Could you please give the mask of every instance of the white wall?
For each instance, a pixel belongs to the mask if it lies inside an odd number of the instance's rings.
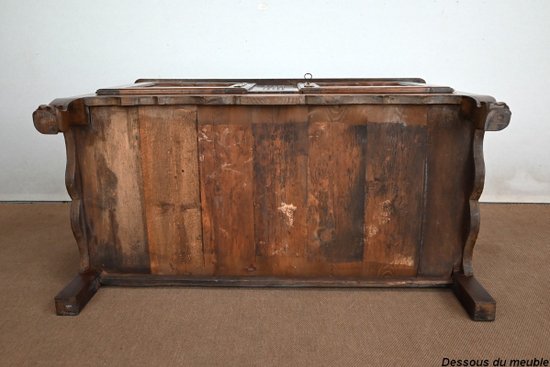
[[[53,99],[92,92],[97,88],[128,83],[140,77],[219,78],[301,77],[307,71],[318,77],[387,77],[419,76],[432,83],[448,85],[458,90],[492,95],[508,103],[513,113],[511,125],[505,131],[486,134],[485,148],[487,169],[486,186],[482,199],[486,201],[550,202],[550,96],[547,85],[550,80],[550,1],[455,1],[433,0],[411,1],[281,1],[267,0],[233,1],[73,1],[2,0],[0,10],[0,200],[67,200],[64,185],[64,146],[62,136],[44,136],[33,129],[31,114],[36,107]]]

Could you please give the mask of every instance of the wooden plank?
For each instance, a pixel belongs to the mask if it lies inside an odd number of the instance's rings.
[[[209,273],[214,274],[217,262],[216,249],[216,232],[213,226],[213,222],[215,214],[215,204],[213,198],[215,190],[218,190],[218,195],[221,194],[219,186],[215,181],[216,177],[214,173],[216,170],[216,154],[214,148],[214,129],[212,124],[201,124],[201,116],[199,113],[198,120],[198,147],[199,177],[201,208],[203,250],[204,264],[205,270],[209,268]]]
[[[254,241],[253,172],[253,148],[254,140],[250,124],[242,124],[230,123],[233,119],[246,118],[235,111],[231,114],[225,114],[223,110],[199,111],[199,149],[201,200],[204,232],[205,252],[209,254],[207,261],[214,264],[216,274],[231,275],[249,274],[256,271]]]
[[[380,162],[379,171],[384,167],[395,167],[394,176],[402,181],[412,181],[413,187],[420,187],[415,191],[422,194],[422,180],[416,185],[417,173],[409,163],[407,154],[412,153],[416,154],[418,149],[420,155],[421,179],[423,171],[422,163],[425,158],[425,127],[427,119],[427,106],[389,106],[376,105],[372,106],[319,106],[311,109],[309,114],[313,129],[328,120],[328,128],[337,129],[339,124],[347,127],[340,129],[367,129],[362,133],[364,140],[360,145],[364,151],[355,156],[346,152],[360,151],[348,143],[355,141],[342,131],[335,131],[336,138],[330,138],[323,142],[318,151],[310,146],[310,157],[316,157],[323,153],[328,156],[320,160],[318,170],[327,170],[322,176],[350,179],[347,185],[343,182],[338,182],[338,187],[346,189],[344,195],[354,202],[359,214],[354,218],[361,218],[361,224],[357,224],[355,228],[362,226],[364,248],[362,261],[370,261],[370,256],[366,254],[368,235],[365,231],[372,218],[367,217],[370,194],[372,182],[367,182],[364,189],[368,195],[353,192],[351,180],[359,171],[365,182],[370,175],[365,170],[365,166],[369,166],[371,171],[378,171],[372,164]],[[397,277],[407,269],[406,274],[415,274],[417,261],[416,257],[421,235],[420,226],[421,221],[416,217],[421,214],[422,200],[417,198],[409,209],[406,204],[396,203],[408,211],[399,213],[392,225],[399,229],[399,234],[394,234],[396,239],[403,235],[407,236],[404,246],[401,242],[392,244],[413,249],[411,256],[385,259],[381,256],[366,266],[353,261],[331,265],[330,274],[337,276],[370,276],[380,268],[379,260],[386,268],[387,276],[395,272]],[[401,170],[401,163],[388,161],[389,158],[378,150],[384,148],[383,143],[386,136],[375,131],[372,138],[369,131],[370,127],[382,124],[391,127],[401,126],[399,136],[405,140],[401,145],[402,151],[407,144],[411,143],[410,151],[400,153],[398,159],[402,159],[404,170]],[[323,162],[330,161],[331,152],[329,146],[336,139],[336,154],[339,167],[335,169],[331,166],[326,167]],[[315,189],[328,192],[322,179],[311,177],[309,179]],[[383,238],[370,240],[374,243],[370,249],[375,252],[387,244]],[[313,215],[313,231],[318,223],[317,212],[315,206],[309,209]],[[396,263],[409,260],[412,255],[413,261],[413,270]],[[413,227],[414,231],[409,235],[409,227]],[[403,199],[408,190],[401,193]],[[414,213],[408,212],[414,206]],[[407,220],[411,221],[410,225],[405,224]],[[412,223],[419,223],[418,228]],[[315,138],[315,133],[309,136]],[[369,208],[373,211],[372,204]],[[371,226],[371,231],[376,230]]]
[[[408,276],[416,275],[418,263],[418,255],[421,239],[426,153],[426,127],[419,125],[407,126],[406,122],[400,123],[369,123],[368,128],[367,151],[368,158],[367,169],[368,194],[365,222],[365,275],[377,277]]]
[[[88,241],[86,237],[86,226],[82,208],[81,193],[81,179],[80,168],[77,161],[77,151],[75,141],[75,134],[70,127],[64,134],[66,149],[66,154],[67,160],[65,176],[65,182],[67,190],[71,198],[70,217],[71,228],[79,249],[80,259],[79,271],[84,271],[90,267],[88,248]]]
[[[303,120],[303,116],[305,109],[303,106],[286,106],[282,107],[272,106],[202,106],[198,109],[199,119],[199,124],[204,125],[230,124],[239,125],[249,125],[259,123],[297,123]],[[283,116],[284,120],[275,117],[278,111],[285,111]]]
[[[307,205],[307,155],[308,133],[306,121],[307,116],[304,112],[304,121],[297,123],[280,124],[270,123],[257,123],[252,125],[254,140],[254,219],[256,254],[259,257],[270,257],[262,262],[261,271],[276,274],[291,274],[304,271],[298,268],[297,260],[304,257],[307,238],[307,225],[306,221]],[[280,114],[276,119],[281,118]]]
[[[428,150],[426,200],[424,231],[421,259],[419,270],[419,275],[449,277],[453,271],[459,269],[462,251],[467,236],[469,217],[469,195],[472,187],[474,171],[473,158],[471,154],[474,130],[473,124],[463,120],[458,106],[432,106],[428,115]]]
[[[423,105],[347,105],[343,106],[337,105],[335,106],[320,106],[310,107],[309,114],[309,120],[311,123],[318,122],[338,122],[350,125],[363,125],[370,122],[379,123],[401,123],[406,122],[407,126],[416,125],[426,125],[428,107]]]
[[[419,94],[442,93],[452,93],[454,89],[447,87],[442,87],[419,85],[395,86],[384,86],[362,85],[319,85],[313,82],[310,87],[305,87],[305,83],[300,83],[299,86],[300,92],[306,94],[343,94],[347,95],[352,94],[403,94]]]
[[[364,209],[366,153],[366,125],[352,125],[333,118],[318,109],[310,112],[309,139],[308,192],[308,242],[307,253],[310,260],[325,263],[361,262],[363,258],[364,238]]]
[[[141,161],[143,176],[144,201],[151,266],[151,272],[155,274],[184,274],[191,275],[204,273],[204,259],[202,245],[202,233],[200,207],[196,119],[196,109],[192,107],[144,107],[139,107],[139,116],[141,147]]]
[[[91,268],[98,270],[102,269],[125,272],[149,272],[149,256],[143,216],[142,195],[142,177],[139,159],[139,132],[136,108],[95,107],[91,109],[91,125],[80,128],[74,128],[79,166],[81,170],[82,200],[86,221],[86,237],[88,241]]]

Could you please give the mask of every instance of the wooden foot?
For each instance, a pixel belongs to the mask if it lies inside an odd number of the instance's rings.
[[[490,295],[473,276],[466,276],[461,273],[453,274],[453,290],[456,296],[468,313],[473,321],[495,321],[496,306],[496,302]]]
[[[56,315],[67,316],[77,316],[87,303],[100,287],[99,273],[92,271],[87,271],[77,275],[64,289],[59,292],[55,298]]]

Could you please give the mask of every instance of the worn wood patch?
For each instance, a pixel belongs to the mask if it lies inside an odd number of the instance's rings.
[[[151,266],[151,272],[155,274],[204,274],[204,261],[202,245],[202,234],[200,206],[197,142],[196,109],[193,107],[172,107],[144,106],[139,108],[139,119],[141,142],[141,159],[143,178],[144,201]]]
[[[84,127],[74,127],[77,150],[78,165],[83,168],[81,172],[82,198],[86,221],[86,238],[88,239],[90,262],[91,267],[98,270],[113,270],[121,272],[150,272],[149,256],[143,217],[142,177],[139,159],[139,132],[136,108],[95,107],[91,109],[91,125]]]
[[[312,261],[329,262],[361,262],[363,258],[364,238],[364,212],[367,129],[366,125],[350,125],[339,122],[310,122],[309,129],[308,203],[308,256]]]
[[[469,215],[468,202],[473,180],[474,165],[471,154],[474,129],[473,123],[468,123],[461,118],[458,106],[432,106],[428,116],[428,139],[427,190],[423,244],[419,275],[449,277],[454,269],[459,270],[462,249],[466,240]]]
[[[316,106],[310,108],[309,119],[310,123],[321,122],[337,122],[354,125],[363,125],[370,122],[381,123],[401,123],[406,122],[407,126],[416,125],[426,125],[428,106],[423,105],[336,105],[332,106]]]
[[[279,124],[268,123],[252,125],[254,140],[254,184],[255,244],[257,257],[270,257],[262,262],[262,272],[285,273],[291,273],[300,272],[294,259],[304,257],[307,238],[307,227],[306,223],[307,205],[307,125],[305,121],[301,123]],[[286,258],[287,260],[274,261],[274,257]]]
[[[367,152],[368,157],[367,172],[368,193],[366,202],[367,207],[365,221],[365,275],[378,277],[411,276],[416,275],[419,249],[421,242],[425,176],[426,150],[426,126],[407,126],[403,123],[370,123],[368,127]]]
[[[215,274],[232,275],[249,274],[255,271],[253,184],[253,145],[254,139],[250,125],[242,124],[227,124],[221,115],[219,120],[214,118],[216,124],[204,124],[199,116],[199,148],[201,201],[203,217],[203,237],[207,261],[213,266]]]
[[[272,123],[277,124],[298,123],[302,123],[307,120],[307,107],[301,106],[201,106],[198,108],[199,120],[199,124],[205,125],[228,124],[242,124],[247,125],[259,123]]]

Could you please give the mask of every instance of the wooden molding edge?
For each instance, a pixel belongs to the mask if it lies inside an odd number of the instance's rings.
[[[79,250],[80,260],[80,271],[86,271],[89,267],[89,257],[88,244],[86,236],[83,208],[81,196],[80,170],[76,154],[76,146],[73,129],[70,129],[64,132],[67,159],[65,177],[65,183],[67,191],[72,200],[70,208],[70,218],[71,228]]]
[[[57,99],[53,101],[48,105],[41,105],[33,112],[33,120],[35,128],[42,134],[55,134],[67,131],[72,125],[87,125],[89,121],[88,110],[85,104],[84,98],[80,97],[73,97],[71,98],[67,98]]]
[[[470,218],[467,238],[464,246],[462,258],[462,271],[465,276],[473,276],[473,252],[480,228],[480,218],[479,199],[483,191],[485,179],[485,167],[483,151],[483,143],[485,131],[498,131],[507,127],[510,122],[511,116],[511,111],[505,103],[499,102],[495,102],[492,97],[484,96],[468,96],[469,102],[462,105],[469,119],[473,120],[475,127],[472,148],[472,153],[474,174],[472,190],[469,199],[469,206]]]

